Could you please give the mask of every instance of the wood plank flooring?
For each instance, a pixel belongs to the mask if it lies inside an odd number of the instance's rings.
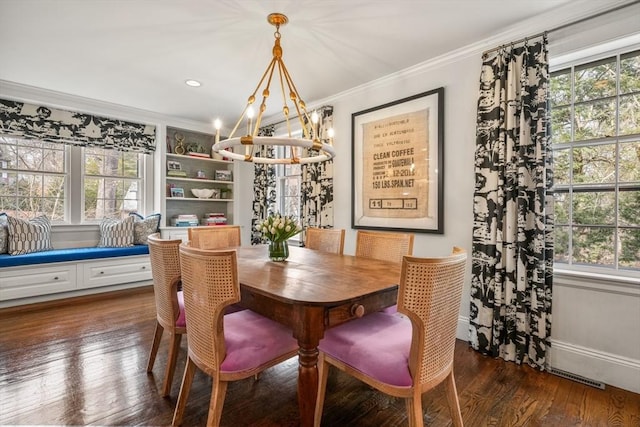
[[[184,339],[170,398],[164,399],[159,395],[168,349],[166,339],[162,342],[153,374],[147,375],[145,368],[155,320],[155,308],[151,288],[16,309],[0,309],[0,425],[170,425],[184,366],[187,345]],[[459,341],[456,348],[455,374],[465,426],[640,426],[640,395],[609,386],[600,390],[523,366],[485,357],[468,348],[467,343]],[[294,358],[263,373],[258,381],[249,379],[232,383],[229,387],[222,417],[223,426],[298,426],[298,413],[296,399],[297,360]],[[404,402],[381,394],[343,374],[332,371],[329,378],[323,426],[407,426]],[[184,426],[205,426],[211,383],[205,375],[197,373],[189,399]],[[439,387],[424,396],[425,426],[450,426],[451,422],[443,388]]]

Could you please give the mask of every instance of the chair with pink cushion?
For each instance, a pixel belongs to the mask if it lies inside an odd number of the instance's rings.
[[[356,245],[355,256],[389,261],[400,264],[404,256],[413,254],[414,233],[384,232],[362,230],[358,230],[356,237]],[[381,310],[389,314],[395,314],[398,306],[394,305]]]
[[[157,314],[155,332],[149,356],[147,367],[147,372],[151,372],[153,367],[164,330],[168,332],[170,338],[169,353],[162,390],[162,396],[169,396],[182,336],[186,333],[184,308],[182,291],[178,291],[181,275],[179,257],[179,247],[181,240],[171,240],[161,239],[158,233],[148,236],[148,242],[152,272],[156,310]]]
[[[250,310],[244,310],[225,315],[225,307],[240,301],[240,286],[238,280],[236,250],[202,250],[183,243],[180,247],[180,255],[188,340],[188,357],[173,420],[173,426],[181,425],[196,368],[201,370],[212,378],[212,387],[207,426],[219,426],[228,382],[248,378],[297,354],[298,346],[291,330]]]
[[[443,382],[454,426],[463,425],[453,372],[454,354],[458,316],[465,273],[467,255],[462,249],[454,248],[453,254],[443,258],[419,258],[405,256],[402,263],[398,300],[398,313],[391,315],[379,311],[328,330],[319,345],[320,352],[318,364],[319,374],[319,384],[315,416],[315,425],[320,426],[325,396],[329,366],[333,366],[377,389],[392,396],[405,398],[410,426],[423,426],[422,394]]]

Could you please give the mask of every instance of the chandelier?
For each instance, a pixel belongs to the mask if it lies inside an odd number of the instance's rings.
[[[305,105],[282,59],[282,48],[280,44],[280,26],[288,23],[288,18],[282,13],[273,13],[267,16],[268,22],[276,27],[274,35],[276,41],[272,50],[273,56],[253,93],[249,96],[243,111],[227,139],[220,141],[220,133],[221,123],[219,119],[214,122],[216,130],[215,143],[211,150],[224,157],[241,161],[268,164],[305,164],[322,162],[333,158],[336,154],[332,145],[333,139],[333,129],[329,129],[327,133],[329,143],[321,140],[318,127],[318,115],[315,111],[309,116]],[[287,129],[287,136],[282,137],[264,136],[257,136],[270,93],[270,87],[274,77],[279,81],[283,105],[282,112]],[[289,147],[288,156],[278,158],[259,156],[255,150],[255,146],[280,146]],[[256,100],[256,95],[264,83],[265,87],[261,91],[262,100],[254,123],[252,105]],[[292,122],[297,120],[302,130],[302,137],[297,138],[292,136]],[[245,119],[247,123],[247,134],[240,136],[234,136]],[[285,95],[285,86],[289,93],[288,97],[295,111],[295,115],[291,118],[289,104]],[[306,149],[318,154],[316,155],[304,155]],[[244,147],[239,149],[233,150],[233,147]]]

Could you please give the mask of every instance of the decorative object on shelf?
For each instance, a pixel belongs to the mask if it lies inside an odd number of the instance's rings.
[[[196,178],[201,179],[205,179],[207,178],[205,172],[202,170],[197,170],[196,174]]]
[[[174,187],[170,189],[171,193],[171,197],[174,198],[184,198],[184,192],[183,188],[178,187]]]
[[[184,136],[180,133],[177,132],[174,136],[175,139],[177,143],[175,147],[174,148],[174,153],[182,155],[184,155],[186,150],[184,144]]]
[[[181,215],[176,215],[171,218],[171,225],[177,227],[194,227],[199,225],[198,219],[197,215],[193,214],[179,214]]]
[[[224,213],[206,213],[203,217],[201,224],[205,226],[216,226],[227,225],[227,219]]]
[[[290,216],[282,216],[278,213],[268,217],[256,226],[256,230],[261,232],[263,238],[269,240],[269,256],[272,261],[285,261],[288,256],[288,245],[287,240],[294,236],[302,231],[302,229],[294,217]]]
[[[232,172],[229,170],[216,170],[215,173],[215,179],[221,181],[232,181]]]
[[[196,197],[202,199],[206,199],[211,198],[214,194],[214,189],[191,189],[192,194]]]
[[[186,171],[180,170],[168,170],[167,172],[167,176],[170,177],[183,177],[183,178],[187,177],[187,175]]]
[[[168,160],[167,163],[167,169],[170,170],[181,170],[181,166],[180,162]]]
[[[232,195],[232,190],[228,188],[221,188],[220,191],[220,198],[223,199],[231,199]]]
[[[332,159],[335,155],[333,145],[333,129],[329,129],[326,135],[319,135],[317,112],[309,116],[305,103],[301,98],[295,85],[282,59],[282,48],[280,44],[281,35],[279,31],[280,26],[288,23],[288,19],[285,15],[278,13],[271,13],[267,18],[268,22],[276,27],[272,59],[253,93],[249,96],[246,105],[235,126],[227,139],[220,141],[220,132],[221,124],[218,119],[214,123],[216,130],[215,144],[212,148],[212,154],[216,153],[230,159],[256,163],[277,164],[298,164],[317,163]],[[258,136],[262,118],[266,108],[266,103],[270,93],[270,85],[277,70],[278,76],[274,79],[280,82],[284,106],[282,110],[289,134],[283,137],[263,136]],[[254,145],[290,147],[284,150],[291,157],[262,157],[254,153]],[[288,101],[283,94],[288,93],[296,113],[296,118],[302,128],[302,138],[292,138]],[[262,92],[263,98],[254,124],[252,104],[256,101],[256,93],[265,82]],[[247,135],[239,137],[234,136],[246,116],[247,118]],[[244,146],[244,153],[235,153],[230,149],[235,146]],[[303,156],[303,149],[311,149],[319,155]],[[275,153],[280,150],[271,150]]]

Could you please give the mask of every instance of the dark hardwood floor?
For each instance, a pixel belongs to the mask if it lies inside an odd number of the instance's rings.
[[[163,340],[153,374],[148,376],[145,369],[154,326],[155,312],[152,289],[139,290],[18,309],[0,310],[0,425],[170,425],[184,365],[187,344],[184,339],[170,399],[163,399],[159,395],[167,354],[167,341]],[[609,386],[600,390],[523,366],[481,356],[460,340],[456,348],[455,374],[465,426],[640,426],[640,395]],[[258,381],[251,379],[235,382],[229,386],[222,417],[222,426],[297,426],[298,413],[296,399],[297,359],[293,359],[264,372]],[[391,426],[406,425],[404,402],[381,394],[335,370],[330,374],[323,421],[325,426]],[[196,426],[205,424],[211,383],[205,375],[197,373],[190,396],[183,425]],[[451,424],[443,388],[439,387],[423,397],[426,426],[447,426]]]

